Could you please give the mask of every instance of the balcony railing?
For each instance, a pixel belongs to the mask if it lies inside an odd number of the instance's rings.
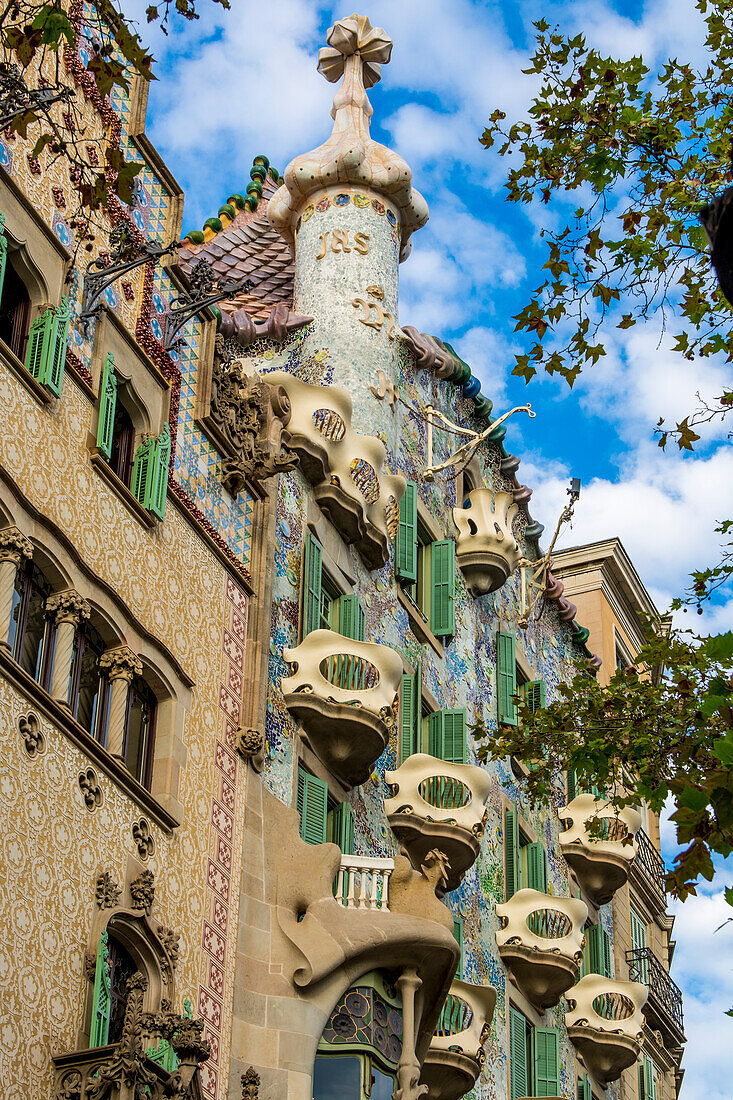
[[[631,980],[640,982],[648,986],[649,992],[648,1007],[655,1008],[659,1016],[671,1024],[676,1038],[684,1042],[684,1035],[682,1001],[682,993],[660,961],[650,948],[630,950],[626,955]]]
[[[646,832],[641,827],[636,835],[638,849],[635,863],[642,868],[649,881],[663,894],[665,893],[665,884],[666,868],[663,858],[650,839]]]
[[[369,857],[350,855],[342,855],[341,866],[337,877],[335,894],[336,900],[346,908],[388,912],[388,891],[389,879],[395,867],[393,858]]]

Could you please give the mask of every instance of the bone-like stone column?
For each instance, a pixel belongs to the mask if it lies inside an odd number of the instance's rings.
[[[416,995],[422,984],[415,967],[404,968],[396,983],[401,995],[403,1012],[403,1043],[401,1056],[396,1076],[397,1089],[394,1094],[395,1100],[420,1100],[428,1091],[427,1086],[419,1084],[421,1068],[415,1052],[417,1033],[416,1004]]]
[[[52,678],[50,688],[51,697],[62,705],[68,706],[69,685],[73,656],[75,634],[80,623],[90,617],[90,607],[86,600],[75,590],[69,589],[52,595],[47,599],[45,608],[48,618],[55,622],[56,630]]]
[[[31,559],[33,554],[33,545],[15,525],[0,531],[0,645],[8,647],[8,639],[12,609],[13,593],[17,572],[23,563]]]
[[[105,652],[100,659],[100,671],[106,675],[110,683],[110,699],[106,746],[109,753],[119,758],[124,763],[123,751],[125,718],[129,685],[134,677],[142,674],[142,663],[129,647],[123,646]]]

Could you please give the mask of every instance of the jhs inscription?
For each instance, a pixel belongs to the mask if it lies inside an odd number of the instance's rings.
[[[330,241],[330,251],[334,253],[349,253],[353,251],[361,255],[367,255],[369,250],[369,235],[360,232],[353,235],[353,247],[350,242],[348,229],[328,231],[320,236],[320,249],[316,258],[321,261],[329,250]]]

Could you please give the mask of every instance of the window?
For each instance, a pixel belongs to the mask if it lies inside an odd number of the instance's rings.
[[[585,787],[581,787],[575,771],[567,773],[567,799],[570,803],[578,794],[585,793],[593,794],[595,798],[604,799],[606,793],[600,785],[586,783]]]
[[[586,944],[584,949],[581,976],[592,973],[600,975],[613,980],[613,963],[611,937],[607,931],[600,925],[587,925],[585,931]]]
[[[51,592],[51,586],[37,566],[30,561],[17,571],[13,594],[8,643],[13,656],[20,666],[47,690],[51,676],[55,629],[44,614],[46,601]]]
[[[144,786],[149,787],[152,774],[152,770],[157,702],[154,692],[142,677],[137,677],[132,680],[128,691],[123,746],[123,754],[127,768],[136,779]]]
[[[420,677],[419,673],[403,675],[401,684],[400,703],[400,757],[402,762],[420,750]]]
[[[638,1094],[639,1100],[657,1100],[657,1078],[654,1064],[651,1058],[645,1055],[640,1063],[637,1064],[638,1080]]]
[[[105,645],[100,635],[90,622],[80,624],[74,635],[74,646],[69,685],[68,703],[72,716],[93,736],[102,743],[105,739],[108,697],[108,681],[99,674],[99,660],[105,649]]]
[[[453,933],[460,950],[460,954],[457,968],[455,976],[458,980],[463,980],[463,922],[462,918],[453,916]]]
[[[343,854],[354,854],[354,815],[352,807],[347,801],[328,809],[326,824],[326,838],[329,842],[336,843],[340,848]]]
[[[576,1094],[577,1100],[595,1100],[593,1095],[591,1082],[589,1077],[586,1073],[584,1076],[577,1078],[577,1085]]]
[[[452,637],[455,632],[455,543],[451,539],[433,540],[427,528],[418,517],[416,483],[407,481],[405,493],[400,502],[400,517],[395,549],[395,573],[402,582],[401,586],[435,637]]]
[[[504,834],[506,899],[508,900],[520,889],[527,888],[536,890],[542,893],[547,893],[547,855],[544,847],[540,842],[531,842],[521,828],[516,810],[509,809],[505,810],[505,829]]]
[[[317,629],[329,629],[357,641],[365,641],[365,613],[355,594],[343,594],[323,566],[323,548],[314,535],[308,533],[304,545],[303,636]]]
[[[518,665],[516,655],[516,643],[515,636],[503,631],[497,631],[497,693],[498,719],[501,724],[515,726],[518,722],[517,697],[523,699],[533,712],[546,706],[546,684],[544,680],[529,680]]]
[[[633,951],[642,953],[636,956],[636,967],[640,982],[648,983],[648,967],[646,955],[643,954],[647,946],[647,926],[646,922],[633,907],[630,907],[630,930],[631,946]]]
[[[328,842],[336,843],[344,854],[354,854],[354,816],[352,806],[347,802],[337,804],[329,795],[327,783],[312,775],[299,765],[297,775],[297,809],[300,816],[300,835],[307,843],[316,844]]]
[[[429,715],[428,721],[429,739],[429,751],[430,755],[448,762],[460,764],[466,763],[466,711],[463,707],[459,709],[447,709],[435,712]]]
[[[122,944],[105,930],[101,935],[97,950],[90,1036],[90,1048],[118,1042],[122,1035],[127,995],[127,981],[137,969],[133,958]]]
[[[15,268],[11,258],[4,259],[6,254],[4,250],[0,252],[0,338],[19,359],[23,360],[25,356],[30,323],[31,299],[25,284]],[[5,236],[0,232],[0,247],[7,242]]]
[[[509,1009],[509,1047],[510,1093],[511,1100],[529,1096],[534,1097],[553,1097],[559,1095],[559,1052],[558,1033],[554,1028],[535,1028],[517,1008],[510,1004]]]
[[[313,1089],[313,1100],[391,1100],[395,1084],[393,1075],[385,1073],[377,1064],[374,1058],[368,1054],[354,1055],[336,1055],[330,1054],[317,1054],[314,1066]]]

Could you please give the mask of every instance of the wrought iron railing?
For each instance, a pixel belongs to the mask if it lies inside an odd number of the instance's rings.
[[[662,857],[642,827],[636,834],[636,840],[638,847],[635,863],[641,867],[649,880],[661,893],[665,894],[665,885],[666,867]]]
[[[684,1040],[682,997],[681,991],[657,957],[650,948],[642,948],[629,951],[625,954],[631,980],[641,982],[649,988],[649,1003],[663,1014],[673,1024],[681,1039]]]

